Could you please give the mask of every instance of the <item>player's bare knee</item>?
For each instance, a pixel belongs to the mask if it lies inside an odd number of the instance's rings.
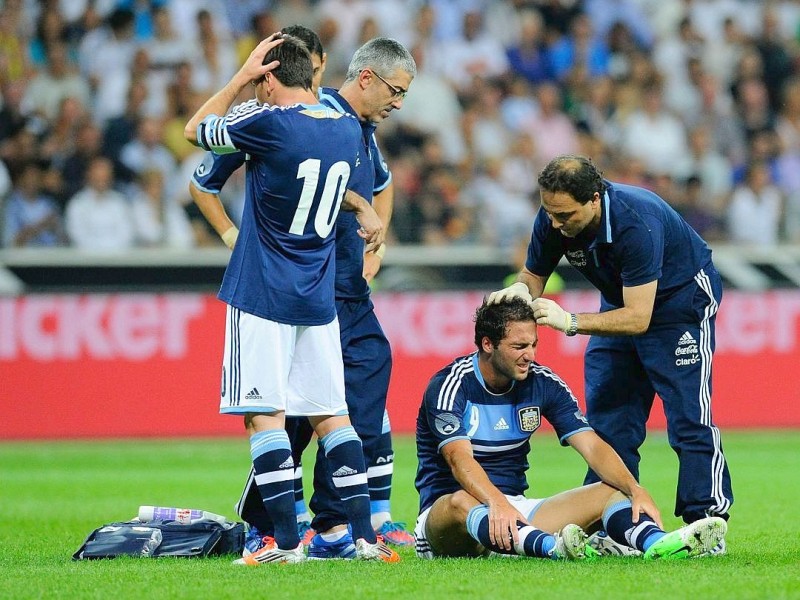
[[[480,504],[475,498],[468,493],[462,490],[459,490],[449,496],[448,500],[450,512],[457,516],[459,520],[465,521],[470,510],[479,504]]]

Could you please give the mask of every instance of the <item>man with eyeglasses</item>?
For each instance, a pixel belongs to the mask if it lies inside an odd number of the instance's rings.
[[[385,410],[391,367],[391,349],[377,319],[369,294],[369,283],[378,271],[385,247],[375,253],[365,254],[363,241],[357,235],[358,225],[351,219],[342,218],[340,213],[336,227],[336,298],[345,371],[346,400],[355,429],[363,442],[367,467],[373,527],[387,542],[399,545],[410,545],[414,541],[403,525],[392,520],[389,503],[393,468],[393,455],[389,422]],[[319,88],[318,93],[321,103],[359,118],[363,133],[362,164],[351,176],[355,190],[366,198],[373,198],[373,205],[386,229],[391,218],[393,199],[391,173],[378,148],[374,136],[375,127],[393,110],[401,108],[403,99],[416,72],[416,64],[408,51],[395,40],[375,37],[355,52],[341,89]],[[346,519],[332,483],[323,452],[318,452],[315,472],[315,490],[310,506],[316,515],[311,526],[322,533],[304,540],[310,544],[309,555],[315,558],[352,558],[355,552],[352,538],[345,525]],[[228,178],[245,160],[244,156],[225,155],[207,158],[194,174],[190,191],[201,210],[229,247],[235,246],[237,230],[225,213],[217,195]],[[251,525],[245,552],[257,552],[262,544],[262,535],[271,532],[270,520],[263,507],[251,473],[237,508],[241,517]],[[315,83],[318,88],[325,65],[325,55],[316,33],[301,26],[291,26],[282,30],[304,40],[310,51],[315,68]],[[306,420],[299,419],[288,424],[296,463],[310,441],[312,432]],[[298,468],[295,489],[302,493],[302,475]],[[298,495],[299,512],[305,512],[302,495]]]

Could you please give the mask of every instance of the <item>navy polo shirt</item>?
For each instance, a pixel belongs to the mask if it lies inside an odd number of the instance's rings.
[[[624,307],[622,287],[632,287],[658,280],[654,312],[682,288],[693,283],[695,275],[702,269],[711,266],[711,251],[706,243],[682,218],[678,213],[656,194],[643,188],[606,181],[607,190],[602,200],[600,228],[591,232],[585,231],[573,239],[566,237],[553,227],[545,211],[540,208],[534,224],[525,267],[534,274],[546,277],[552,273],[562,256],[601,292],[604,310]]]

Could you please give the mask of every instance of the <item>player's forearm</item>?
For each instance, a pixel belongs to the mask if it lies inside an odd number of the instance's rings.
[[[388,231],[393,212],[394,195],[393,188],[393,183],[390,182],[388,186],[379,192],[373,198],[373,206],[384,227],[384,229]]]
[[[190,183],[189,190],[191,197],[203,215],[218,235],[222,236],[232,227],[236,226],[229,217],[218,195],[203,191],[199,189],[194,185]]]
[[[240,71],[219,91],[203,104],[199,110],[195,113],[187,123],[184,130],[184,137],[191,143],[199,146],[197,135],[197,129],[201,122],[208,116],[213,114],[218,115],[224,115],[235,101],[240,92],[248,85],[249,81]]]
[[[491,481],[486,473],[477,461],[472,457],[462,457],[449,463],[455,480],[459,483],[463,490],[480,502],[488,506],[494,505],[505,500],[505,496]]]
[[[639,484],[613,448],[592,432],[586,432],[594,438],[587,448],[580,450],[589,467],[593,470],[603,482],[619,490],[628,496],[632,496]]]
[[[537,298],[541,296],[544,290],[548,277],[541,276],[533,273],[523,267],[517,277],[517,281],[524,283],[528,288],[532,298]]]
[[[576,314],[578,326],[578,333],[590,335],[595,334],[613,336],[617,335],[622,336],[638,335],[646,331],[649,325],[649,318],[644,318],[638,315],[630,308],[624,307],[601,313],[582,313]]]

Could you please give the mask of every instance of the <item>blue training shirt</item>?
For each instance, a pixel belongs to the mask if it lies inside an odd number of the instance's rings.
[[[351,175],[361,160],[361,130],[356,119],[321,105],[266,106],[251,100],[235,107],[226,117],[209,116],[198,126],[198,139],[203,147],[218,154],[245,152],[249,157],[247,163],[245,205],[239,237],[224,276],[219,298],[242,311],[273,321],[295,325],[320,325],[330,323],[336,316],[334,297],[334,225]]]
[[[500,395],[488,391],[479,370],[477,352],[457,359],[434,375],[426,389],[417,419],[416,432],[418,467],[415,484],[420,496],[420,512],[432,505],[439,497],[461,489],[440,451],[449,442],[463,439],[470,440],[474,457],[484,470],[493,484],[504,494],[520,495],[528,488],[526,473],[529,466],[527,456],[530,450],[529,438],[540,427],[542,417],[553,425],[562,445],[575,433],[592,430],[581,411],[574,396],[566,383],[548,368],[531,362],[529,376],[523,381],[515,381],[510,390]]]
[[[555,229],[545,211],[540,209],[535,219],[525,267],[535,275],[550,276],[562,256],[601,292],[604,311],[624,306],[622,288],[636,286],[658,280],[653,319],[660,320],[659,310],[676,291],[693,282],[696,274],[711,263],[711,251],[706,243],[682,218],[678,213],[656,194],[646,189],[606,181],[607,191],[602,200],[601,222],[598,230],[592,233],[584,232],[574,238],[565,237]]]
[[[356,234],[359,226],[353,213],[341,211],[336,219],[336,260],[335,295],[337,300],[358,300],[367,298],[371,292],[363,274],[364,241]],[[377,145],[374,133],[376,124],[361,120],[362,136],[362,157],[367,156],[369,160],[362,160],[351,175],[348,187],[369,201],[391,183],[391,173]],[[243,151],[220,155],[209,153],[193,174],[192,181],[197,188],[208,193],[218,194],[233,172],[246,162],[247,156]],[[320,102],[340,112],[355,116],[355,112],[346,100],[334,89],[322,87],[320,91]]]

